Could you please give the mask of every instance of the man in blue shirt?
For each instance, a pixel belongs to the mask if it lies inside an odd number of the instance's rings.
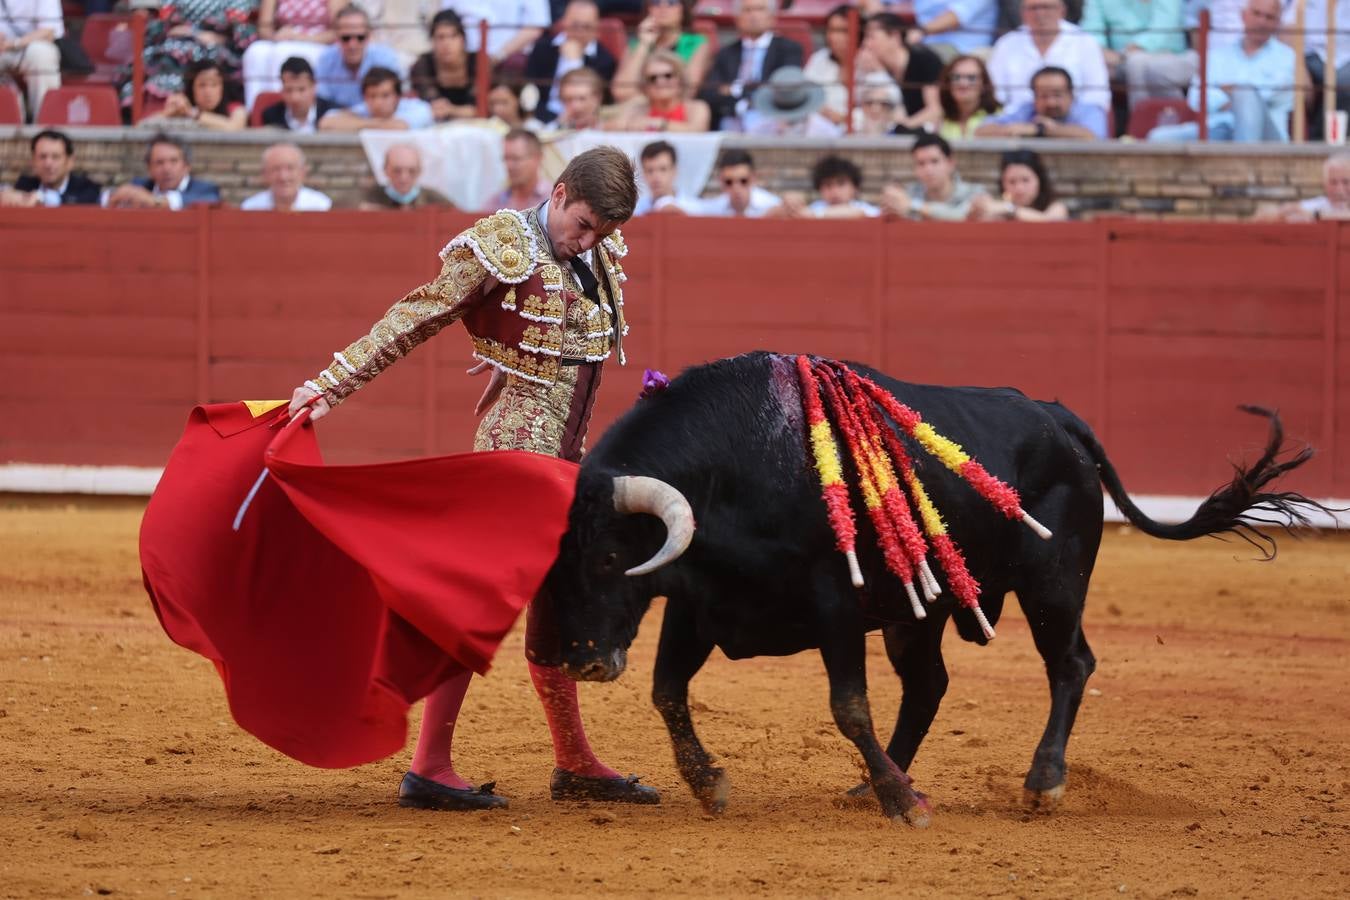
[[[992,45],[998,17],[998,0],[914,0],[912,7],[917,26],[914,30],[922,34],[922,42],[935,50],[945,61],[954,56],[988,48]],[[945,52],[950,47],[951,53]]]
[[[362,80],[372,68],[380,67],[391,70],[401,76],[402,70],[396,51],[382,45],[370,43],[371,24],[367,13],[358,6],[352,5],[340,10],[334,22],[335,42],[326,48],[320,56],[316,68],[318,96],[344,109],[358,105],[362,99]]]
[[[1082,140],[1107,140],[1108,121],[1105,110],[1101,107],[1075,101],[1071,75],[1063,68],[1050,66],[1041,69],[1030,79],[1034,101],[1021,104],[989,120],[975,131],[975,137],[1043,137]]]
[[[1244,142],[1269,141],[1285,142],[1289,141],[1288,124],[1293,104],[1292,86],[1296,64],[1296,51],[1275,39],[1281,16],[1281,0],[1249,0],[1242,11],[1243,33],[1240,43],[1211,48],[1207,61],[1207,95],[1209,140]],[[1148,141],[1195,141],[1199,135],[1198,122],[1155,127],[1148,135]],[[1200,82],[1198,77],[1192,80],[1187,104],[1198,112],[1201,104]]]
[[[431,106],[423,100],[401,96],[401,82],[396,72],[382,67],[374,67],[362,79],[362,101],[349,109],[334,109],[325,114],[318,124],[319,131],[358,131],[366,129],[413,130],[430,127],[434,124],[434,115]]]

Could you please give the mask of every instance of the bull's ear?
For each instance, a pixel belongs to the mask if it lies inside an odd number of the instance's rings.
[[[694,535],[695,523],[691,507],[684,495],[676,488],[660,479],[644,476],[616,476],[613,480],[614,509],[621,514],[648,514],[660,518],[665,525],[667,533],[664,545],[650,560],[626,571],[629,576],[647,574],[677,559],[688,547]]]

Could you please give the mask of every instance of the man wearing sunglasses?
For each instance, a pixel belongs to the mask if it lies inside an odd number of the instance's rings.
[[[722,195],[701,201],[689,211],[694,214],[705,216],[759,218],[771,213],[781,207],[781,198],[758,185],[752,156],[747,150],[731,149],[723,152],[718,164],[718,177],[723,189]]]
[[[362,80],[372,68],[390,69],[402,77],[404,73],[398,54],[393,49],[371,42],[371,24],[368,14],[359,6],[351,4],[339,11],[334,20],[335,42],[323,51],[316,68],[319,96],[341,108],[355,107],[362,102]]]

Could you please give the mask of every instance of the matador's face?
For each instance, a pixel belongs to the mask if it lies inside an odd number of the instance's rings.
[[[547,226],[554,252],[560,260],[568,260],[590,249],[614,231],[622,223],[601,220],[586,201],[577,200],[567,203],[566,184],[557,184],[550,199]]]

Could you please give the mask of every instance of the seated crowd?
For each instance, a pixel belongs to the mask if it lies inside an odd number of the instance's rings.
[[[1307,5],[1303,60],[1291,48],[1294,4],[1285,0],[861,0],[834,7],[817,30],[820,48],[807,53],[800,38],[779,33],[779,0],[734,0],[734,39],[696,18],[699,0],[439,0],[434,5],[384,0],[367,10],[349,0],[162,0],[147,27],[141,69],[152,126],[242,130],[253,113],[266,126],[296,130],[414,129],[479,118],[478,79],[487,72],[488,114],[512,127],[546,130],[589,127],[633,131],[727,131],[821,136],[937,133],[949,140],[1006,137],[1103,140],[1125,132],[1134,106],[1165,99],[1170,120],[1151,131],[1150,140],[1183,141],[1197,139],[1203,100],[1209,140],[1288,141],[1297,68],[1311,76],[1309,99],[1320,103],[1326,51],[1326,3]],[[0,75],[22,79],[29,118],[60,79],[66,33],[60,0],[9,0],[0,22]],[[1196,26],[1206,8],[1211,16],[1203,99]],[[601,39],[602,24],[624,28],[618,12],[629,14],[625,45]],[[131,65],[118,78],[123,104],[131,111]],[[1350,30],[1350,2],[1339,5],[1335,25]],[[568,89],[597,96],[568,103]],[[1315,135],[1322,119],[1314,107],[1308,120]],[[480,47],[480,21],[488,24],[487,48]],[[294,86],[308,78],[312,92]],[[1338,43],[1338,60],[1350,53]]]

